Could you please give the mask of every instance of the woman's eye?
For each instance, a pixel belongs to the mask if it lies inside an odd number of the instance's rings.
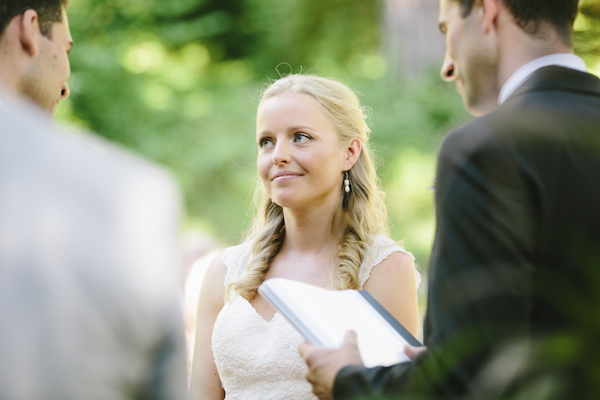
[[[259,147],[263,149],[271,147],[273,145],[273,141],[271,139],[265,138],[264,139],[260,139],[258,143]]]
[[[294,141],[297,143],[305,143],[311,140],[312,138],[308,135],[304,133],[297,133],[294,138]]]

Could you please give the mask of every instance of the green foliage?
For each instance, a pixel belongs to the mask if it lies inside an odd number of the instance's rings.
[[[444,134],[454,127],[458,126],[469,118],[462,105],[460,97],[455,91],[454,86],[441,81],[436,68],[430,71],[417,81],[393,83],[393,76],[387,76],[360,89],[363,103],[372,108],[372,141],[380,160],[379,174],[387,195],[387,203],[392,226],[392,234],[395,239],[404,239],[407,247],[416,255],[418,264],[424,269],[428,266],[429,253],[432,245],[434,220],[433,193],[436,154]]]
[[[584,58],[591,72],[600,75],[600,0],[581,0],[580,5],[580,13],[576,21],[574,29],[574,43],[576,53]]]
[[[179,180],[185,196],[188,229],[202,229],[227,244],[238,243],[251,211],[251,200],[256,182],[254,120],[258,96],[264,83],[282,73],[303,71],[338,78],[359,92],[363,104],[372,108],[373,143],[380,160],[380,175],[386,192],[394,239],[404,239],[422,267],[426,268],[433,232],[433,182],[436,152],[445,132],[468,119],[453,85],[442,82],[433,69],[414,81],[400,79],[395,71],[389,71],[387,59],[380,53],[382,1],[328,0],[184,0],[170,1],[148,0],[72,0],[68,10],[75,44],[72,54],[71,97],[59,106],[58,118],[66,123],[84,126],[168,167]],[[598,15],[593,0],[585,2],[585,16],[579,18],[576,30],[576,46],[591,67],[598,66]]]
[[[255,44],[252,58],[259,74],[271,72],[274,66],[283,63],[306,70],[312,70],[316,73],[322,73],[323,66],[339,66],[349,63],[360,53],[369,54],[378,51],[379,37],[379,29],[378,25],[381,5],[381,1],[329,0],[290,0],[284,1],[262,0],[250,0],[254,6],[250,25],[256,30],[259,39]]]

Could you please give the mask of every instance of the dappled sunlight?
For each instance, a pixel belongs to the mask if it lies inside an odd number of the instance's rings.
[[[361,55],[357,56],[354,62],[350,64],[349,68],[353,74],[371,80],[377,80],[382,78],[388,71],[388,63],[386,59],[382,54],[376,53],[372,54]]]
[[[173,104],[174,96],[174,90],[170,87],[166,85],[155,82],[148,82],[144,87],[142,93],[142,98],[147,105],[153,108],[161,110],[165,110],[169,108]]]
[[[386,190],[393,238],[403,239],[416,256],[422,270],[426,269],[433,233],[433,177],[437,150],[444,134],[469,118],[454,87],[439,80],[439,61],[422,70],[419,77],[404,77],[400,61],[385,48],[389,39],[379,2],[355,2],[351,0],[324,2],[317,0],[278,2],[264,0],[245,2],[216,2],[210,7],[200,0],[160,1],[156,0],[113,0],[105,2],[78,0],[69,5],[70,22],[75,45],[71,53],[72,75],[70,81],[71,97],[58,105],[57,118],[62,125],[83,127],[94,131],[168,167],[179,181],[185,198],[187,223],[201,220],[208,231],[227,244],[239,243],[244,225],[248,221],[256,174],[255,118],[258,95],[265,82],[291,72],[314,73],[339,79],[359,92],[362,104],[373,109],[368,122],[373,129],[372,141],[381,162],[380,174]],[[600,75],[598,20],[594,15],[579,15],[575,28],[576,51],[584,56],[591,72]],[[582,5],[598,2],[585,0]]]
[[[161,68],[166,57],[166,49],[157,38],[154,40],[138,43],[128,48],[122,57],[121,61],[123,66],[129,71],[135,74],[156,71]]]
[[[209,65],[211,60],[209,51],[206,47],[199,43],[190,43],[182,48],[179,53],[184,64],[189,65],[198,70],[201,70],[205,68]]]
[[[189,95],[185,98],[184,109],[186,113],[189,118],[201,118],[207,116],[211,111],[213,107],[214,103],[211,99],[210,93],[197,92]]]
[[[589,72],[590,72],[600,77],[600,62],[598,62],[594,67],[590,68]]]
[[[433,239],[434,224],[433,197],[434,193],[432,188],[435,170],[435,154],[423,152],[409,147],[395,155],[390,161],[388,166],[390,173],[386,189],[389,214],[394,224],[393,235],[395,239],[404,239],[406,245],[415,255],[418,263],[423,269],[427,267],[427,262]]]
[[[237,60],[233,61],[230,61],[219,64],[216,69],[218,75],[223,83],[232,85],[236,84],[245,83],[252,81],[254,74],[251,67],[249,63],[242,60]]]

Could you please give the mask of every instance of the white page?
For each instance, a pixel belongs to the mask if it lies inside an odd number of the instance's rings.
[[[281,300],[289,302],[290,308],[294,309],[298,318],[304,320],[326,347],[334,348],[340,345],[346,332],[352,330],[357,332],[359,348],[364,362],[367,367],[371,367],[381,365],[386,366],[410,360],[403,352],[403,347],[406,342],[402,336],[391,327],[379,313],[374,310],[358,291],[353,290],[331,291],[299,282],[278,278],[268,280],[263,284],[276,293]]]

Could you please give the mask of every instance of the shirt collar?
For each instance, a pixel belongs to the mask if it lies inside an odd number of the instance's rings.
[[[5,104],[2,100],[1,98],[0,101],[0,110],[8,110],[7,106]]]
[[[545,66],[555,65],[585,72],[587,69],[585,62],[579,57],[573,54],[567,53],[562,53],[560,54],[552,54],[538,58],[520,67],[505,83],[500,92],[498,99],[498,103],[501,104],[523,83],[537,70]]]

